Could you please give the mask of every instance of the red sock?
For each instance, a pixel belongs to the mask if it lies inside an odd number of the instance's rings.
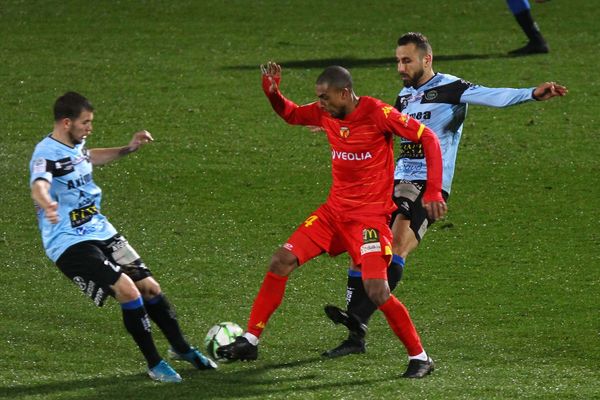
[[[420,354],[423,350],[419,336],[406,308],[394,295],[390,295],[387,301],[378,308],[384,313],[388,323],[396,335],[402,342],[406,348],[409,356],[414,356]]]
[[[288,277],[281,276],[271,272],[267,272],[262,284],[253,304],[248,322],[247,331],[259,338],[270,317],[280,305],[283,298]]]

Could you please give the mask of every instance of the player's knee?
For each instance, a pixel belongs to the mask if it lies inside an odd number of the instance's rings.
[[[111,287],[115,293],[115,298],[121,303],[135,300],[141,296],[140,292],[130,277],[125,274],[121,274],[121,275],[115,284],[111,286]]]
[[[157,281],[151,277],[148,277],[144,279],[135,283],[144,298],[148,299],[152,298],[161,294],[161,288]]]
[[[388,299],[390,295],[390,290],[388,284],[383,280],[376,280],[382,282],[375,282],[375,280],[365,280],[365,290],[369,298],[372,302],[378,306],[383,305]]]
[[[269,267],[269,271],[278,275],[283,276],[288,276],[298,265],[296,256],[292,253],[285,249],[279,249],[273,254]]]

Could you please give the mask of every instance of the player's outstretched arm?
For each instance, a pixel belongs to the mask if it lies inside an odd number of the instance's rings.
[[[59,223],[58,210],[58,203],[52,200],[49,194],[50,187],[50,183],[44,179],[38,179],[33,182],[31,189],[31,196],[35,203],[44,210],[45,214],[45,218],[53,224]]]
[[[127,146],[111,148],[100,148],[90,149],[90,158],[93,165],[102,165],[113,161],[119,158],[136,151],[145,144],[153,141],[154,140],[151,134],[145,130],[135,132],[130,142]]]
[[[274,111],[289,124],[298,125],[321,126],[321,113],[318,104],[315,103],[299,106],[292,101],[284,97],[279,90],[279,86],[281,79],[281,73],[282,69],[280,65],[272,61],[270,61],[260,66],[262,77],[262,87],[265,94],[269,100]]]
[[[564,96],[568,93],[568,89],[564,86],[558,84],[554,82],[544,82],[536,87],[533,92],[533,97],[535,100],[542,101],[550,99],[554,97],[560,96],[560,97]]]

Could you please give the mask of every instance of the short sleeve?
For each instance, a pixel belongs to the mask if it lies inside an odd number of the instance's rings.
[[[39,154],[34,154],[30,166],[30,173],[31,171],[30,180],[30,185],[32,185],[35,181],[39,179],[43,179],[51,183],[53,178],[52,169],[52,161],[47,159]]]

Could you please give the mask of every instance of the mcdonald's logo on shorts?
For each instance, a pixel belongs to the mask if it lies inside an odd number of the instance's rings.
[[[365,244],[374,243],[378,243],[380,242],[378,230],[373,228],[365,228],[367,229],[363,229],[363,243]]]

